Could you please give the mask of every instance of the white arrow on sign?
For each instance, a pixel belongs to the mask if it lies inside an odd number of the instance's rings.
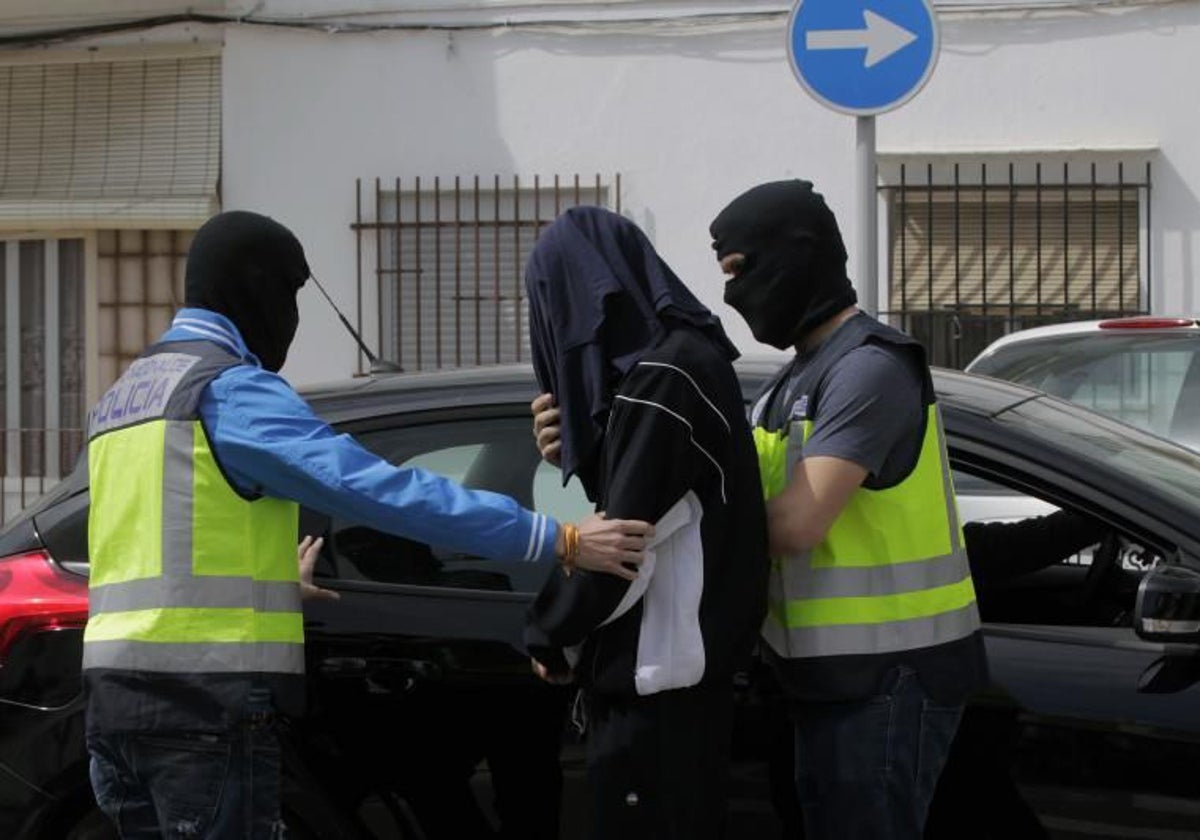
[[[810,50],[865,49],[864,67],[870,68],[917,40],[917,35],[872,11],[865,9],[863,15],[865,25],[864,29],[829,30],[809,31],[806,35],[806,48]]]

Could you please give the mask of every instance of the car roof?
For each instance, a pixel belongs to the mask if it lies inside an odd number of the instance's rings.
[[[461,406],[469,406],[528,403],[538,393],[532,366],[526,363],[507,364],[409,373],[379,373],[305,386],[299,391],[328,422],[336,424],[402,411],[406,413],[439,410]],[[1015,405],[1040,396],[1042,392],[1009,382],[936,367],[932,373],[942,407],[978,414],[994,416]],[[787,357],[741,357],[735,364],[749,397],[787,362]]]
[[[1103,332],[1114,336],[1139,336],[1172,334],[1183,330],[1200,331],[1200,323],[1195,316],[1148,315],[1119,318],[1063,322],[1018,330],[996,339],[988,345],[965,367],[968,371],[978,361],[1010,345],[1061,337]],[[1101,329],[1101,324],[1114,325],[1116,329]]]
[[[300,390],[322,417],[352,433],[369,430],[386,417],[424,415],[432,422],[450,416],[463,406],[528,415],[528,403],[538,391],[532,367],[526,363],[421,373],[375,374],[307,386]],[[1025,410],[1039,404],[1053,413],[1093,415],[1112,427],[1125,425],[1032,388],[985,376],[935,368],[933,376],[948,431],[954,433],[960,452],[992,451],[1002,430],[1008,451],[1043,460],[1044,468],[1057,473],[1070,472],[1071,481],[1112,491],[1112,465],[1081,462],[1074,455],[1044,461],[1047,451],[1040,428],[1025,421],[995,425],[993,420],[1010,411],[1019,419]],[[1194,534],[1183,524],[1197,520],[1154,488],[1127,477],[1121,486],[1142,506],[1158,504],[1155,520],[1167,524],[1200,555],[1200,529]],[[87,475],[82,458],[70,477],[25,510],[3,530],[14,529],[18,521],[33,517],[62,498],[86,490]],[[785,357],[743,358],[736,363],[748,399],[780,369]],[[1161,446],[1187,453],[1183,448],[1161,440]],[[1130,432],[1145,437],[1139,430],[1128,427]]]
[[[1037,419],[1091,416],[1099,428],[1126,429],[1145,444],[1146,433],[1036,389],[1000,379],[935,367],[932,373],[948,436],[952,436],[960,458],[988,465],[1011,456],[1037,465],[1037,469],[1070,484],[1073,492],[1113,497],[1113,463],[1084,461],[1082,454],[1047,446],[1045,431]],[[528,416],[528,404],[539,390],[530,364],[510,364],[433,372],[371,375],[306,387],[302,392],[320,415],[353,435],[368,431],[402,413],[407,420],[436,422],[454,417],[458,408],[478,408],[491,415]],[[1142,517],[1152,517],[1177,544],[1185,542],[1200,555],[1200,526],[1193,526],[1192,510],[1136,476],[1127,475],[1120,481],[1123,517],[1136,508]],[[747,401],[786,363],[786,357],[744,358],[736,362]],[[1154,443],[1191,457],[1189,451],[1163,439]]]
[[[422,372],[369,374],[348,379],[308,385],[297,390],[325,420],[334,424],[401,410],[407,413],[462,406],[511,403],[531,400],[537,393],[532,367],[527,364],[503,364]]]

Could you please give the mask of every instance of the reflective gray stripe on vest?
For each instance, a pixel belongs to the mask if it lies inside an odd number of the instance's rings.
[[[160,608],[251,608],[260,612],[296,612],[301,599],[299,583],[282,581],[257,582],[243,576],[197,576],[181,579],[150,578],[91,587],[89,594],[89,614],[94,615]]]
[[[793,659],[828,656],[888,653],[932,647],[967,637],[979,628],[977,605],[973,602],[961,609],[928,617],[872,624],[847,624],[785,629],[773,615],[768,615],[763,627],[763,637],[780,656]]]
[[[938,409],[934,414],[943,482],[943,497],[950,533],[951,551],[946,555],[912,562],[863,567],[812,568],[810,551],[788,557],[770,575],[768,604],[785,607],[793,602],[823,598],[887,596],[921,592],[962,582],[970,577],[968,557],[962,542],[949,462],[940,456],[945,450],[944,431]],[[842,624],[788,629],[770,612],[763,624],[762,636],[780,656],[791,658],[887,653],[930,647],[963,638],[980,628],[977,605],[973,602],[962,608],[933,616],[865,624]],[[786,452],[786,470],[789,477],[801,458],[804,444],[803,420],[789,422]]]
[[[962,549],[954,553],[928,560],[863,567],[812,568],[807,565],[810,555],[788,559],[791,564],[786,577],[786,594],[789,601],[841,597],[880,596],[916,592],[958,583],[969,576],[968,557]]]
[[[89,590],[89,615],[161,608],[248,608],[268,612],[298,612],[301,608],[300,585],[293,581],[257,581],[245,576],[197,576],[192,569],[193,461],[194,426],[192,421],[165,420],[162,511],[162,572],[160,577],[94,586]]]
[[[88,642],[84,647],[83,669],[101,668],[168,673],[271,673],[304,674],[304,652],[302,643],[265,642],[261,643],[159,643],[143,641],[113,640]]]
[[[948,452],[946,445],[944,429],[941,416],[940,407],[936,407],[934,413],[938,443],[939,458],[942,474],[943,490],[951,533],[951,546],[953,553],[962,550],[964,568],[969,568],[965,550],[961,544],[961,524],[959,520],[959,513],[953,485],[952,472],[948,457],[942,458],[939,454]]]
[[[192,539],[194,496],[194,466],[193,461],[194,431],[193,422],[189,420],[165,420],[163,464],[162,515],[162,578],[164,582],[190,580],[192,576]],[[147,602],[145,608],[157,606],[155,602]]]
[[[943,502],[950,531],[951,550],[948,554],[923,560],[866,567],[839,566],[834,568],[812,568],[810,551],[789,557],[784,573],[785,595],[788,601],[830,597],[880,596],[920,591],[958,583],[970,576],[969,558],[962,544],[957,507],[948,459],[939,457],[943,484]],[[803,421],[792,421],[789,425],[786,453],[786,470],[789,477],[801,459],[803,447]],[[934,418],[940,453],[946,450],[940,411],[934,410]]]

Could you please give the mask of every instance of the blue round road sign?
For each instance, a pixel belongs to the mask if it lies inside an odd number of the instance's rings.
[[[798,0],[789,19],[788,49],[791,66],[799,82],[812,96],[834,110],[861,116],[873,115],[896,108],[916,94],[932,74],[938,54],[939,37],[935,14],[928,0]]]

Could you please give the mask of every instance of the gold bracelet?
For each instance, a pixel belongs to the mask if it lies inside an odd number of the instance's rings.
[[[565,573],[568,577],[575,569],[579,553],[579,531],[576,525],[568,523],[562,524],[564,543],[564,552],[561,562]]]

